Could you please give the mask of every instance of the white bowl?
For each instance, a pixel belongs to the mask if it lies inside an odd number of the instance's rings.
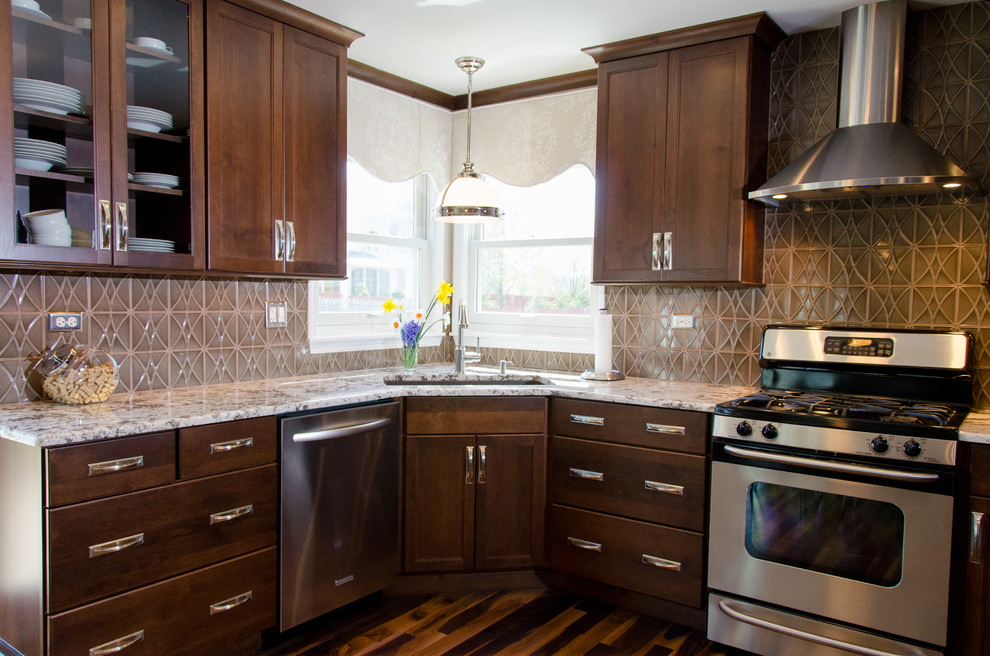
[[[39,228],[29,225],[28,230],[32,235],[51,238],[71,237],[72,235],[71,230],[68,225],[60,228],[55,228],[45,227]]]
[[[35,171],[49,171],[53,166],[53,162],[34,158],[22,157],[15,157],[15,167]]]
[[[173,51],[166,44],[164,41],[153,37],[142,36],[135,38],[134,43],[138,46],[171,53]]]
[[[33,244],[53,246],[63,246],[67,247],[71,246],[71,237],[66,237],[52,238],[48,237],[32,236],[30,240]]]
[[[68,225],[64,209],[50,209],[38,210],[26,213],[21,216],[33,225],[52,225],[50,226]]]
[[[12,6],[22,8],[38,11],[40,10],[40,6],[38,2],[34,0],[11,0]]]
[[[73,27],[80,29],[91,29],[92,25],[92,21],[91,18],[85,17],[81,17],[73,20]]]

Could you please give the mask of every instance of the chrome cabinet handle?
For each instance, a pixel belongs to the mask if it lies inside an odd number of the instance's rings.
[[[672,255],[672,232],[665,232],[663,235],[663,270],[673,270]]]
[[[583,550],[598,552],[602,552],[602,547],[601,543],[597,543],[576,538],[568,537],[567,540],[567,544]]]
[[[95,476],[119,472],[144,466],[144,462],[143,455],[88,464],[88,476]]]
[[[391,418],[384,418],[369,422],[355,425],[332,429],[310,432],[294,434],[291,439],[296,443],[305,442],[320,441],[349,436],[378,429],[391,423]]]
[[[681,426],[660,424],[650,423],[646,423],[646,432],[675,435],[685,435],[685,427]]]
[[[110,250],[112,242],[112,213],[110,200],[99,200],[100,212],[100,241],[98,248],[105,250]]]
[[[600,482],[604,480],[604,473],[570,467],[568,472],[570,477],[586,480],[598,481]]]
[[[118,232],[117,251],[127,251],[128,247],[128,211],[127,204],[123,202],[117,202],[115,205]]]
[[[253,505],[249,504],[244,506],[211,514],[210,517],[210,525],[226,522],[253,513]]]
[[[293,221],[286,221],[287,233],[287,248],[286,261],[294,261],[294,257],[296,249],[296,239]]]
[[[486,484],[486,446],[483,445],[478,447],[479,455],[478,480],[479,484]]]
[[[918,473],[868,466],[815,460],[808,458],[765,452],[758,452],[731,446],[724,446],[725,452],[744,458],[797,465],[827,471],[853,473],[887,479],[914,482],[938,482],[939,474]]]
[[[684,493],[684,487],[679,485],[669,484],[653,481],[645,480],[645,489],[657,492],[682,496]]]
[[[274,257],[277,262],[283,260],[285,243],[285,229],[283,220],[277,219],[275,222]]]
[[[230,610],[252,599],[253,595],[253,591],[248,591],[236,596],[210,605],[210,615],[212,615]]]
[[[474,446],[466,446],[465,463],[465,484],[473,484],[474,480]]]
[[[135,643],[144,639],[144,630],[140,630],[133,633],[89,649],[89,656],[105,656],[119,652]]]
[[[653,233],[651,257],[652,265],[652,270],[659,271],[663,269],[663,256],[661,248],[662,233]]]
[[[89,558],[93,558],[121,551],[144,543],[144,533],[140,533],[134,535],[102,543],[89,546]]]
[[[660,568],[675,571],[681,571],[681,563],[676,561],[648,555],[646,554],[642,554],[642,563],[650,565]]]
[[[969,552],[969,562],[975,564],[982,564],[983,544],[983,525],[984,513],[978,512],[971,512],[970,543]]]
[[[223,442],[213,443],[210,444],[210,454],[212,455],[218,453],[231,451],[237,449],[252,447],[254,443],[252,438],[243,438],[241,439]]]
[[[589,425],[603,426],[605,421],[603,417],[586,416],[584,415],[570,414],[570,422],[578,424]]]
[[[725,600],[720,600],[717,605],[721,611],[734,620],[745,623],[813,643],[832,647],[864,656],[910,656],[907,652],[897,653],[880,650],[812,633],[760,618],[750,616],[732,607],[730,603]]]

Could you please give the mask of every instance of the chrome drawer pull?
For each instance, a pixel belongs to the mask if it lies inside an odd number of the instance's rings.
[[[225,452],[242,448],[252,447],[254,443],[252,438],[243,438],[241,439],[210,444],[210,454],[212,455],[219,452]]]
[[[144,533],[141,533],[107,542],[89,546],[89,557],[93,558],[112,553],[118,552],[131,547],[139,545],[144,543]]]
[[[144,630],[140,630],[133,633],[103,644],[89,649],[89,656],[105,656],[111,654],[117,653],[139,641],[144,640]]]
[[[579,424],[600,426],[604,425],[605,418],[599,417],[571,414],[570,417],[570,422]]]
[[[983,525],[984,513],[976,512],[971,512],[971,526],[969,563],[982,564],[983,542]]]
[[[677,571],[681,571],[681,563],[679,562],[652,556],[646,554],[642,554],[642,562],[659,568]]]
[[[93,463],[88,463],[88,475],[93,476],[107,474],[145,466],[144,465],[143,455],[115,460]]]
[[[481,444],[478,448],[479,454],[479,461],[477,479],[479,484],[486,484],[487,469],[486,446]]]
[[[216,513],[210,515],[210,525],[229,521],[253,513],[253,505],[249,504],[244,506]]]
[[[253,591],[247,591],[247,592],[217,603],[211,604],[210,609],[210,615],[212,615],[227,611],[246,602],[251,600],[253,595]]]
[[[645,482],[645,489],[662,493],[677,495],[684,495],[684,487],[679,485],[669,484],[647,480]]]
[[[474,446],[467,446],[465,453],[465,484],[470,485],[474,483]]]
[[[664,434],[679,435],[685,435],[685,427],[681,426],[658,424],[650,423],[646,423],[646,428],[647,432]]]
[[[651,267],[653,271],[659,271],[663,269],[663,255],[661,242],[663,235],[662,233],[653,233],[651,253]]]
[[[602,552],[602,545],[599,543],[592,542],[571,537],[567,537],[567,544],[587,551]]]
[[[569,468],[569,476],[585,480],[600,481],[604,481],[604,475],[602,472],[598,472],[574,468]]]

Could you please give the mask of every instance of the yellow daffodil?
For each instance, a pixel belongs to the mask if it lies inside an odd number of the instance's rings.
[[[441,281],[436,296],[438,303],[445,304],[450,297],[452,293],[453,289],[452,285],[444,281]]]
[[[387,298],[383,304],[383,308],[386,313],[388,313],[397,308],[397,306],[391,298]]]

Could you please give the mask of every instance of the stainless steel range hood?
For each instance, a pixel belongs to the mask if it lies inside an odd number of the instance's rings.
[[[842,14],[838,128],[800,156],[757,190],[749,193],[748,197],[774,206],[787,199],[818,200],[880,195],[937,193],[943,189],[964,186],[979,187],[977,180],[930,146],[899,120],[906,17],[906,0],[890,0],[846,10]]]

